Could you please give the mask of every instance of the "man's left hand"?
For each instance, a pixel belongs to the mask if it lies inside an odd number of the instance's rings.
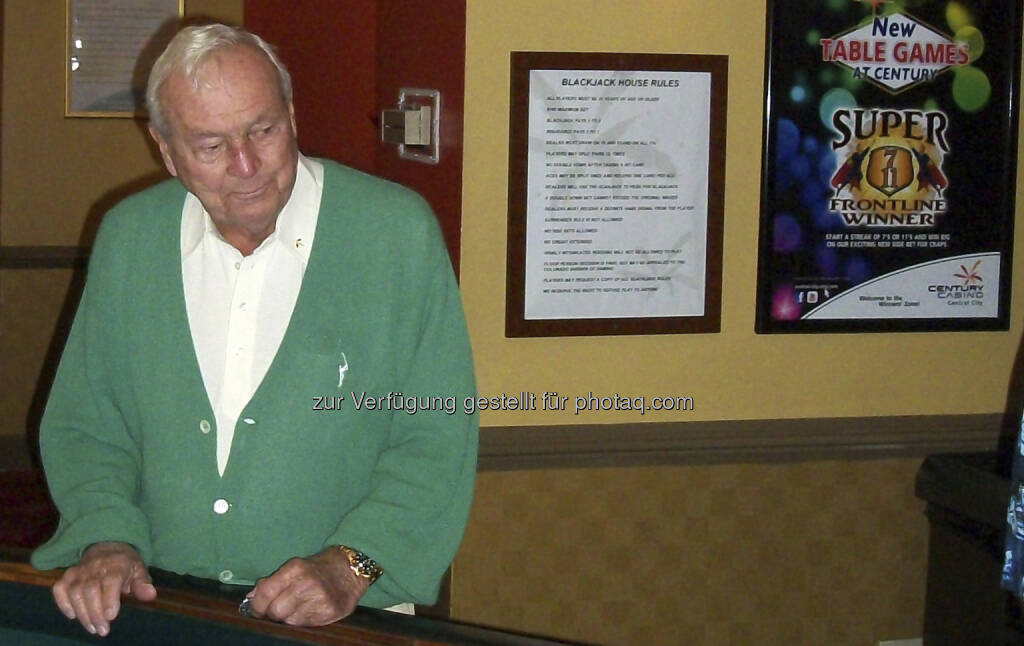
[[[359,600],[369,586],[369,581],[356,575],[350,567],[346,555],[338,547],[330,547],[311,557],[290,559],[269,577],[259,579],[250,594],[250,607],[254,617],[264,617],[291,625],[304,626],[318,626],[330,624],[351,614]]]

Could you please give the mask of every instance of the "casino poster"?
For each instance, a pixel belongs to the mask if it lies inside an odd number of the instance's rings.
[[[1008,330],[1015,188],[1021,37],[1020,0],[769,0],[766,103],[756,331],[760,333],[865,331]]]

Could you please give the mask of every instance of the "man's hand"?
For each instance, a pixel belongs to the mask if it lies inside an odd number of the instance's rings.
[[[70,619],[77,619],[88,632],[106,637],[110,630],[110,623],[117,617],[120,607],[120,594],[130,595],[141,601],[152,601],[157,595],[145,566],[133,547],[125,543],[103,542],[92,545],[84,551],[79,564],[67,569],[53,587],[53,596],[60,611]]]
[[[344,553],[338,547],[330,547],[311,557],[290,559],[270,576],[259,580],[248,596],[251,600],[250,607],[255,617],[264,617],[291,625],[310,626],[323,626],[337,621],[352,613],[358,601],[369,586],[369,582],[353,573]]]

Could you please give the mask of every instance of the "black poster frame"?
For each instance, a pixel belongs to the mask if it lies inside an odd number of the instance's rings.
[[[923,0],[902,7],[881,2],[768,0],[758,276],[755,330],[759,333],[796,333],[1003,330],[1009,329],[1017,160],[1021,50],[1021,2],[988,3],[983,0],[965,0],[957,5],[965,14],[951,17],[945,3]],[[862,201],[878,183],[879,158],[902,147],[913,184],[904,185],[933,200],[897,202],[900,192],[888,196],[901,212],[886,225],[852,226],[859,218],[891,215],[876,206],[889,205],[886,199]],[[896,280],[918,284],[915,292],[946,301],[949,310],[960,295],[998,288],[995,315],[959,317],[915,315],[913,300],[899,294]],[[970,60],[936,69],[912,83],[892,79],[924,73],[901,70],[896,58],[906,59],[913,43],[899,44],[887,37],[881,26],[952,42],[950,50],[936,46],[933,51]],[[874,141],[830,153],[823,148],[842,141],[845,132],[868,134],[873,112],[895,120],[916,111],[907,121],[921,123],[912,132],[894,127],[887,134],[908,134],[903,143],[874,129]],[[932,151],[932,162],[922,144],[929,115],[938,112],[948,115],[947,151]],[[947,209],[934,215],[935,226],[908,226],[907,204],[946,205]],[[948,245],[943,249],[876,247],[854,251],[853,245],[909,244],[902,237],[938,235],[937,240],[913,241]],[[972,106],[963,84],[983,76],[991,91],[983,107]],[[836,110],[848,110],[829,126],[824,98],[834,88],[846,88],[847,103],[836,100]],[[923,170],[936,161],[943,190],[921,181]],[[889,299],[884,310],[849,304],[856,292],[859,299]],[[825,314],[825,303],[847,292],[846,313],[833,302],[828,318],[804,318]],[[931,263],[943,269],[945,280],[928,280],[926,271],[912,272]],[[983,281],[991,272],[998,252],[999,281]],[[862,110],[862,131],[857,131],[856,110]],[[983,49],[971,42],[980,32]],[[990,263],[975,266],[975,257]],[[887,284],[882,280],[903,273]]]

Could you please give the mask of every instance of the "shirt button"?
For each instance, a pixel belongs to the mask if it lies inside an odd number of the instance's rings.
[[[239,310],[244,312],[247,308],[247,304],[246,302],[242,302],[239,306]]]
[[[241,265],[241,262],[235,262],[234,264],[235,270],[240,269]]]
[[[226,499],[221,498],[216,500],[213,505],[213,510],[216,514],[221,515],[225,514],[229,510],[230,504]]]
[[[209,421],[205,419],[200,421],[199,426],[200,431],[204,434],[209,434],[211,430],[211,426]]]
[[[233,579],[233,572],[229,570],[224,570],[219,573],[218,577],[221,582],[226,583]]]

